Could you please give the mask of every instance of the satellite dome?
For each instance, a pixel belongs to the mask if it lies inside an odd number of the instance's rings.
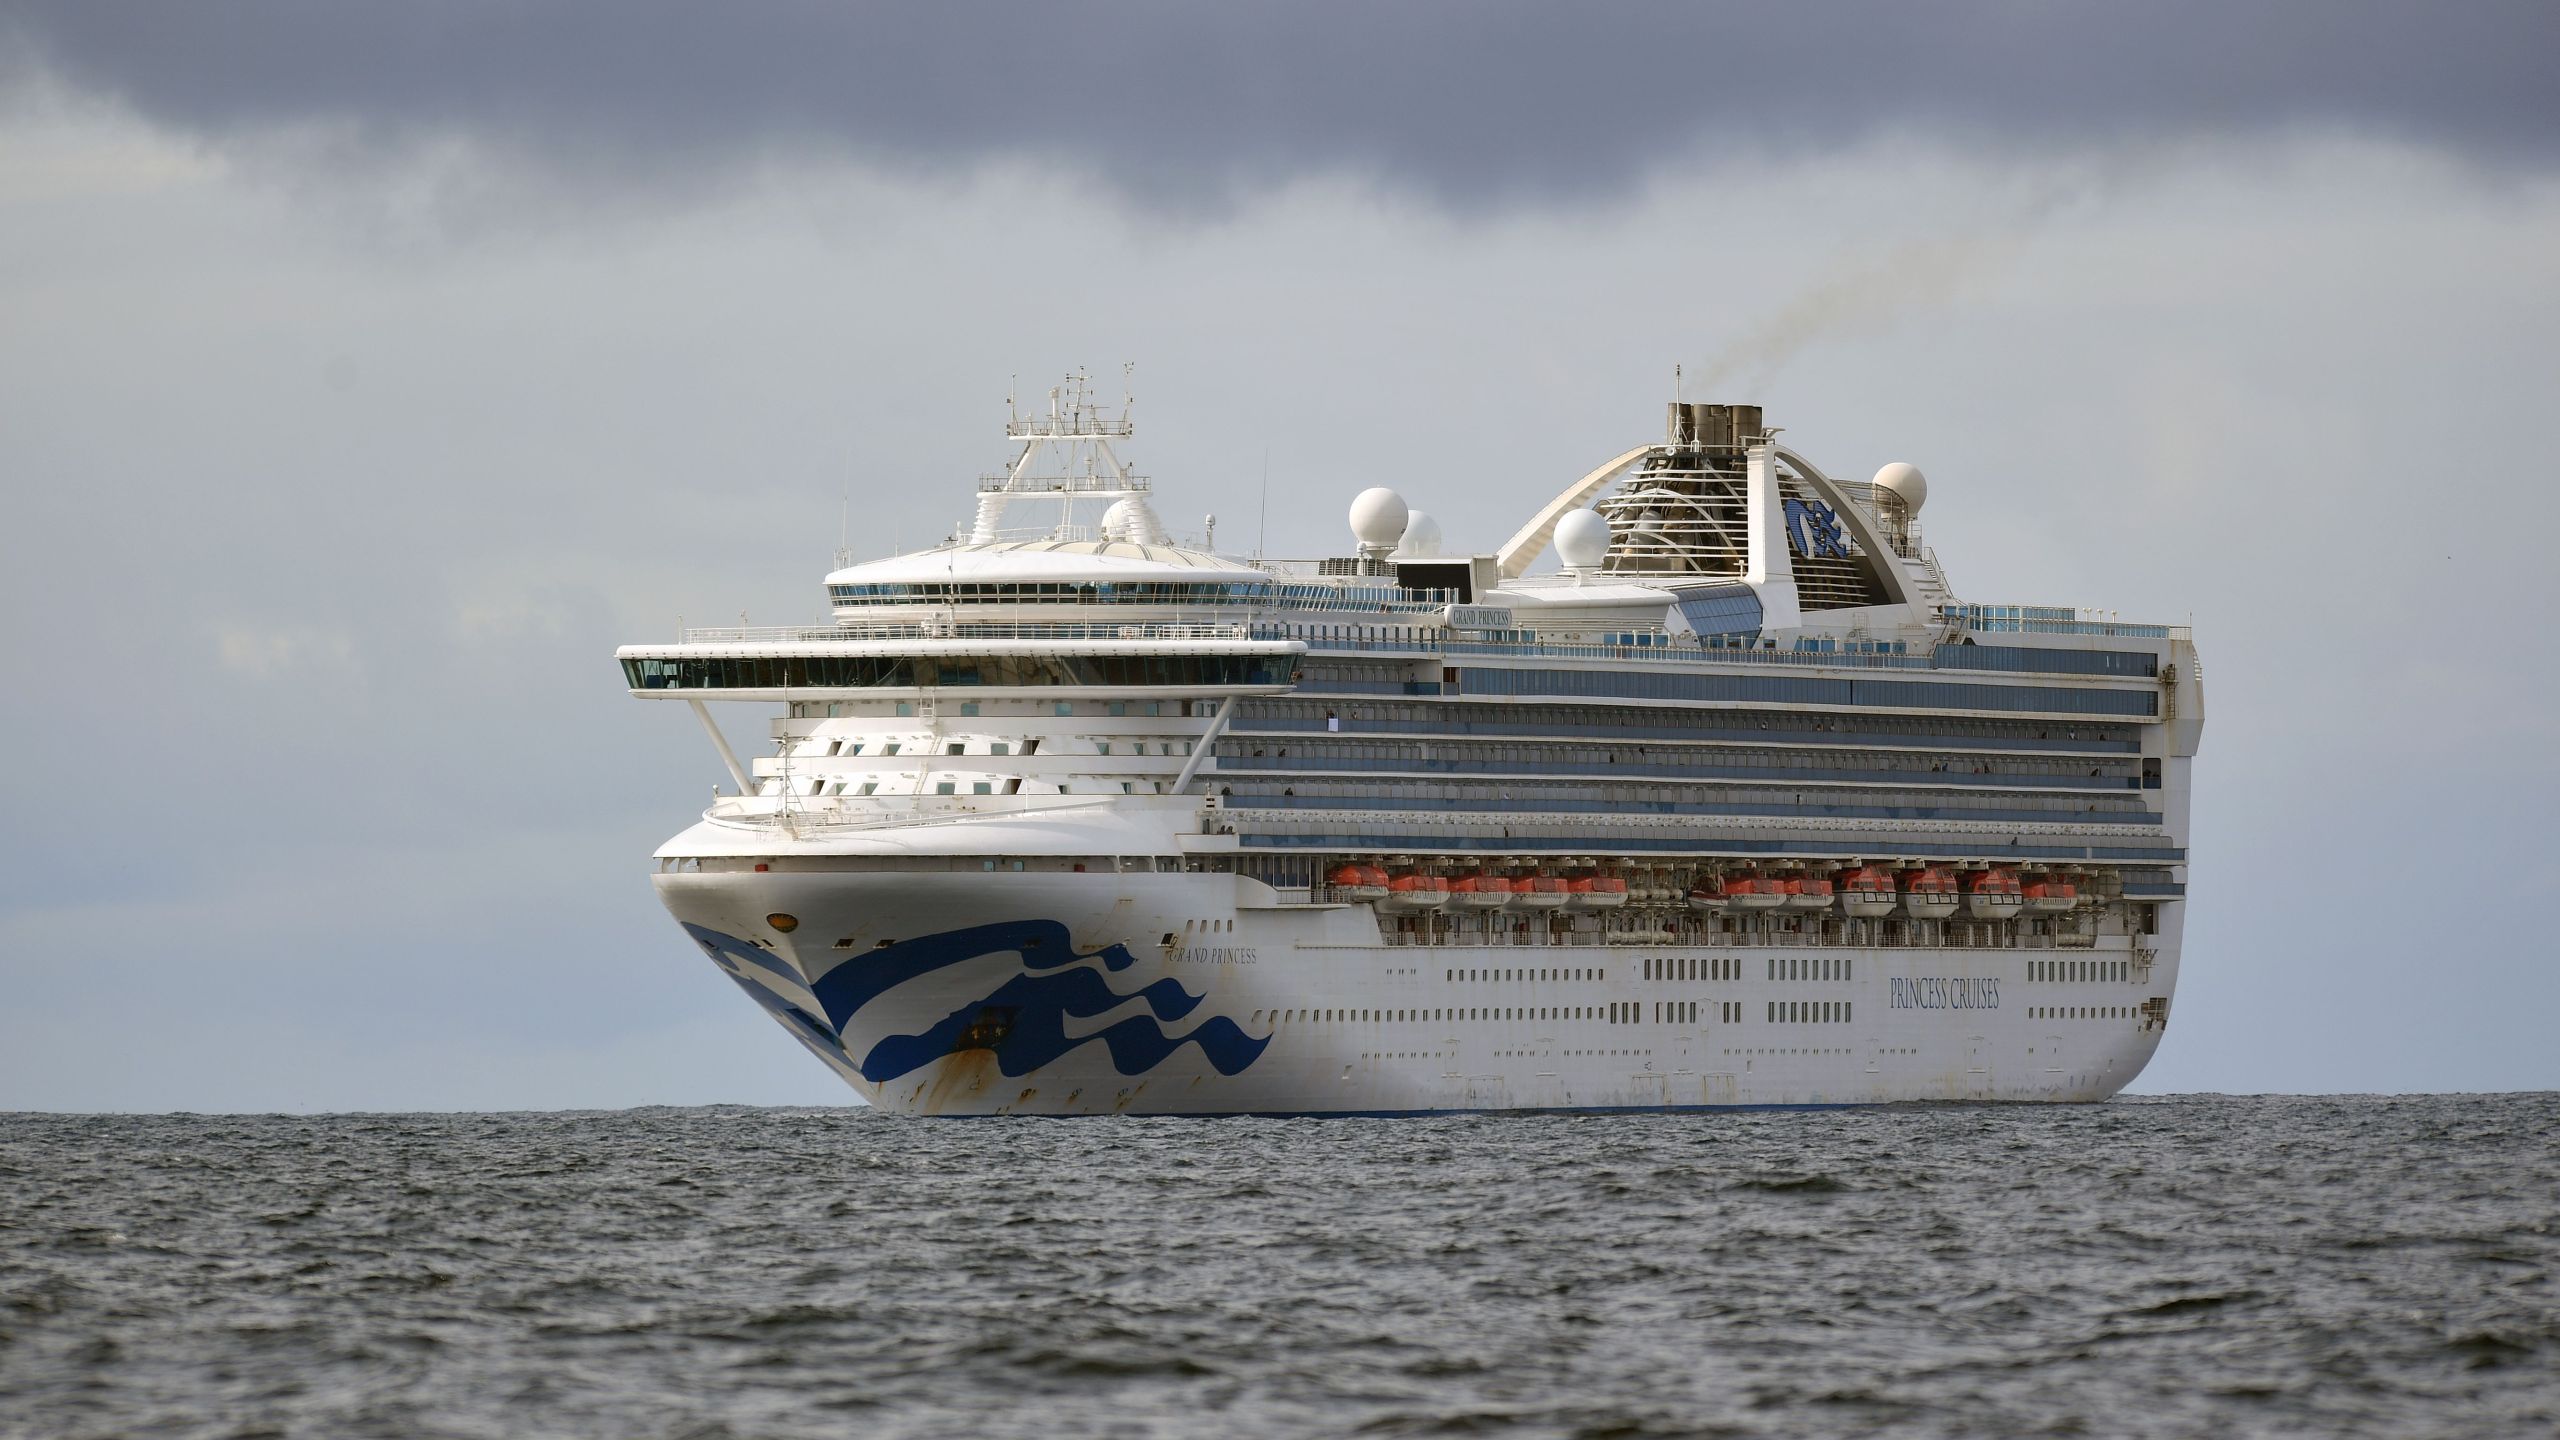
[[[1407,557],[1432,557],[1442,554],[1442,534],[1438,522],[1426,513],[1417,510],[1409,512],[1396,553]]]
[[[1592,569],[1603,563],[1612,540],[1611,528],[1606,518],[1591,509],[1575,509],[1560,517],[1553,532],[1553,544],[1562,564],[1571,569]]]
[[[1873,480],[1874,489],[1898,498],[1907,513],[1916,516],[1923,506],[1928,494],[1927,481],[1918,468],[1906,462],[1892,462],[1879,469]]]
[[[1373,486],[1356,496],[1349,509],[1349,525],[1362,550],[1382,555],[1392,550],[1407,528],[1409,513],[1406,503],[1393,489]]]

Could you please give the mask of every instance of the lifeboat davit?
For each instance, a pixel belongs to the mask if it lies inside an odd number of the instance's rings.
[[[1688,904],[1693,909],[1704,911],[1719,911],[1726,908],[1727,902],[1724,894],[1722,877],[1709,873],[1702,873],[1688,893]]]
[[[1826,876],[1796,876],[1783,881],[1787,888],[1787,908],[1792,911],[1805,912],[1828,912],[1834,904],[1834,888],[1832,880]]]
[[[2023,888],[2015,870],[2007,867],[1992,867],[1973,876],[1967,886],[1968,911],[1974,916],[1983,919],[2004,919],[2014,917],[2025,907]]]
[[[1509,882],[1505,878],[1481,872],[1472,872],[1449,881],[1450,903],[1463,908],[1496,909],[1509,905],[1513,897]]]
[[[1904,905],[1911,917],[1923,919],[1946,919],[1955,913],[1961,901],[1961,890],[1952,872],[1945,867],[1929,866],[1903,871],[1900,877]]]
[[[1628,885],[1622,877],[1587,875],[1569,878],[1564,881],[1567,907],[1576,910],[1597,910],[1623,907],[1628,901]]]
[[[1722,893],[1725,904],[1729,909],[1759,911],[1774,910],[1786,905],[1788,897],[1783,882],[1773,877],[1745,872],[1725,875],[1722,882]]]
[[[1381,910],[1409,913],[1434,909],[1447,905],[1450,899],[1449,883],[1444,877],[1417,872],[1407,872],[1393,876],[1388,882],[1386,897],[1378,903]]]
[[[1357,902],[1374,902],[1386,899],[1389,894],[1389,879],[1385,871],[1374,866],[1346,863],[1333,868],[1327,875],[1327,882],[1336,899]]]
[[[1514,907],[1532,909],[1554,909],[1563,907],[1568,901],[1567,881],[1541,872],[1530,872],[1510,878],[1511,902]]]
[[[2042,914],[2056,914],[2069,912],[2078,904],[2077,887],[2070,879],[2056,875],[2048,875],[2025,880],[2022,889],[2026,910]]]
[[[1878,867],[1862,866],[1840,872],[1834,884],[1844,910],[1850,917],[1874,919],[1890,916],[1899,902],[1896,885],[1890,873]]]

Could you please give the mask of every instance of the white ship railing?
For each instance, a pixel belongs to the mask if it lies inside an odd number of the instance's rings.
[[[680,643],[819,643],[895,639],[948,639],[1235,640],[1294,637],[1256,635],[1254,626],[1236,623],[1139,622],[1027,622],[928,621],[912,623],[861,623],[806,627],[685,627],[679,631]]]
[[[1961,629],[1984,633],[2018,633],[2186,640],[2192,639],[2190,626],[2125,622],[2099,611],[2082,609],[2065,618],[2053,613],[2062,607],[1996,606],[1966,604],[1940,607],[1940,618]]]
[[[763,831],[846,833],[856,831],[965,824],[990,820],[1053,816],[1108,809],[1118,797],[1101,796],[1088,799],[1021,801],[1011,804],[989,805],[983,796],[970,808],[916,808],[911,805],[886,806],[876,801],[861,809],[741,809],[736,798],[724,800],[703,811],[703,819],[724,826]]]
[[[1704,646],[1665,638],[1662,643],[1639,645],[1561,642],[1506,643],[1447,640],[1424,637],[1333,638],[1279,627],[1257,627],[1257,638],[1300,639],[1315,653],[1360,652],[1575,659],[1924,670],[1934,669],[1930,654],[1762,649]]]
[[[1113,495],[1147,491],[1150,487],[1149,477],[1133,474],[1115,476],[1107,474],[1015,477],[1010,472],[982,474],[976,482],[980,493],[1003,493],[1029,498],[1045,495]]]
[[[1451,633],[1418,626],[1381,625],[1369,636],[1328,635],[1326,629],[1351,628],[1238,622],[936,621],[798,626],[725,626],[681,628],[680,644],[851,644],[881,640],[1065,640],[1294,641],[1318,652],[1563,659],[1925,671],[1940,668],[1928,647],[1909,652],[1751,648],[1706,645],[1666,635],[1648,635],[1648,642],[1635,644],[1538,640],[1509,642],[1456,639]],[[2111,622],[1949,616],[1964,628],[1985,633],[2081,634],[2143,639],[2187,639],[2189,627]]]

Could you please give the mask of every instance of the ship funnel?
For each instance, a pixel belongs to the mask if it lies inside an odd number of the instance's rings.
[[[1758,406],[1671,402],[1668,408],[1667,444],[1675,450],[1743,450],[1765,437],[1762,408]]]

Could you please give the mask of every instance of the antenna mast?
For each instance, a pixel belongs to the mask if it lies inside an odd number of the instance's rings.
[[[1148,478],[1130,471],[1115,454],[1113,443],[1132,436],[1133,383],[1125,395],[1123,412],[1117,420],[1104,419],[1087,373],[1078,369],[1050,390],[1047,413],[1024,417],[1010,391],[1007,435],[1019,447],[1006,471],[980,476],[975,516],[965,531],[967,544],[1037,537],[1053,540],[1122,539],[1144,544],[1167,544],[1161,525],[1147,508]],[[1047,525],[1008,531],[1009,511],[1032,505],[1051,507]],[[1092,521],[1079,522],[1079,509],[1089,513],[1098,508],[1115,533],[1106,537]],[[1133,378],[1134,364],[1124,366],[1124,380]]]

